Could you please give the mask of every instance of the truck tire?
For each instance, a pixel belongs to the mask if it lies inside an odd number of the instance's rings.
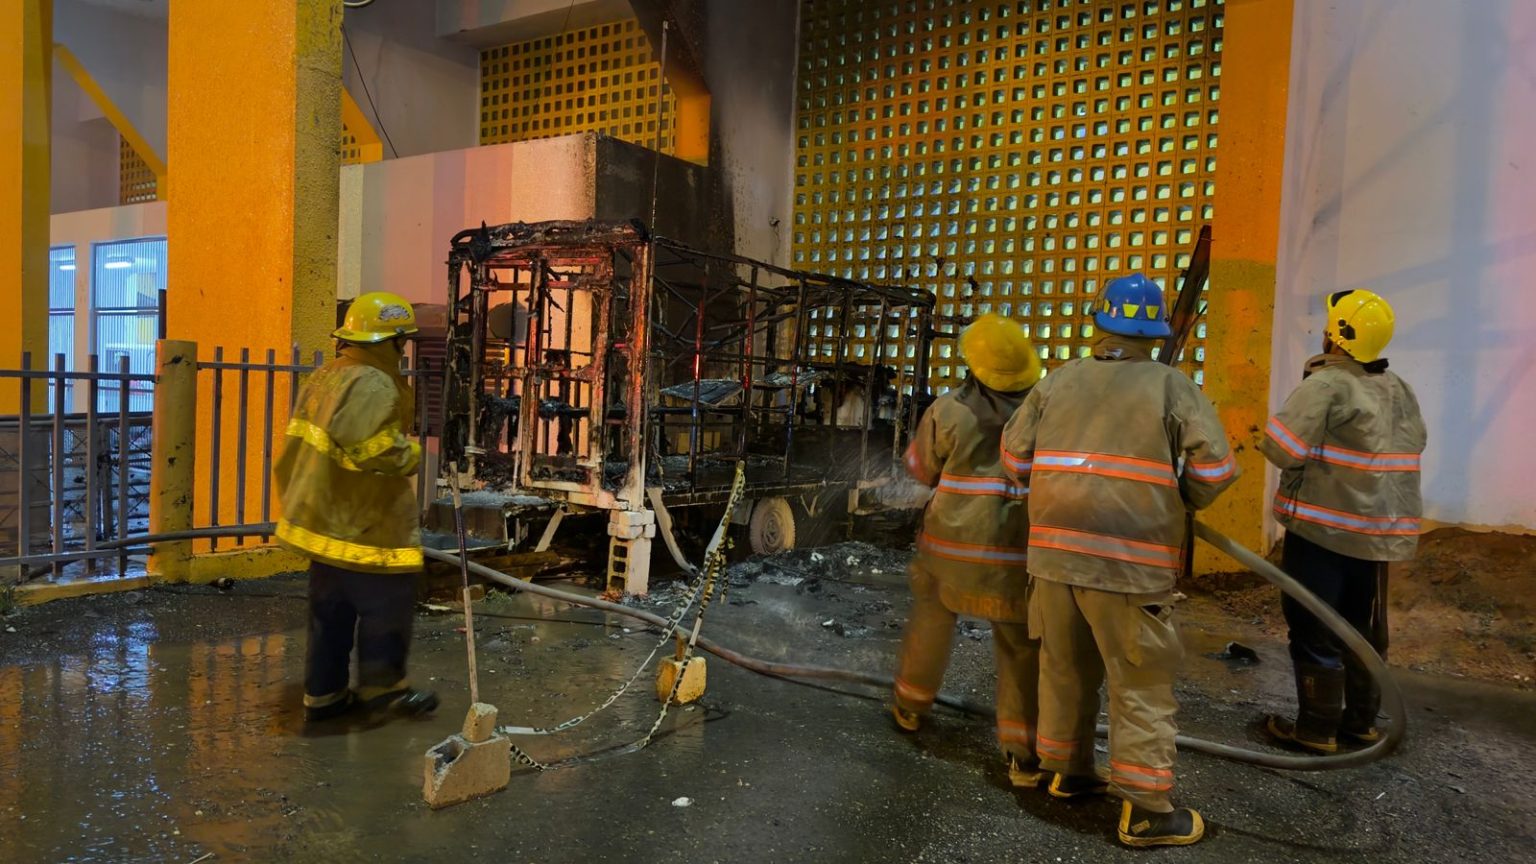
[[[796,517],[793,509],[787,500],[780,496],[758,500],[753,506],[748,527],[749,545],[752,552],[757,555],[767,555],[794,549],[796,542]]]

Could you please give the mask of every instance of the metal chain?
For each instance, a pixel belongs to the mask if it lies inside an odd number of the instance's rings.
[[[656,719],[644,737],[633,746],[633,750],[642,749],[648,745],[662,725],[675,698],[683,679],[682,670],[693,656],[695,642],[705,614],[710,603],[717,576],[721,573],[726,562],[725,548],[727,544],[724,529],[719,536],[721,542],[714,544],[706,551],[703,569],[706,581],[695,623],[693,639],[685,646],[682,667],[674,678],[671,690],[663,703]],[[731,492],[722,521],[722,529],[727,526],[743,492],[745,484],[744,461],[737,463]],[[723,597],[727,579],[722,581],[719,594]]]
[[[726,564],[726,550],[731,545],[725,535],[732,515],[739,504],[745,487],[744,462],[738,462],[730,494],[718,533],[717,541],[706,550],[704,562],[683,601],[669,619],[657,644],[633,675],[601,704],[591,711],[552,727],[500,727],[497,732],[510,735],[546,735],[573,728],[613,704],[634,682],[650,664],[662,647],[674,637],[679,625],[696,598],[700,602],[695,618],[694,635],[695,640],[712,597],[724,598],[727,580],[718,579]],[[634,752],[647,746],[663,724],[683,679],[678,673],[654,723],[641,739],[615,751],[615,755]],[[540,771],[553,770],[588,761],[588,757],[574,757],[553,763],[541,763],[514,744],[510,745],[513,756],[518,762]],[[694,645],[691,639],[684,647],[683,666],[693,657]]]
[[[500,733],[523,736],[537,736],[555,734],[573,728],[605,710],[620,698],[646,670],[660,652],[673,638],[682,621],[705,585],[707,574],[701,571],[690,586],[680,604],[670,615],[660,637],[649,653],[630,677],[601,703],[590,711],[549,727],[525,727],[503,726],[498,729]]]
[[[609,707],[620,698],[649,666],[664,645],[671,641],[680,623],[707,582],[708,574],[701,571],[690,587],[682,602],[669,618],[660,639],[630,678],[599,705],[592,710],[551,727],[522,727],[502,726],[497,729],[500,734],[521,736],[554,734],[577,726]],[[554,763],[542,763],[517,746],[508,742],[512,755],[517,762],[539,771],[546,771],[575,764],[586,760],[577,757]]]

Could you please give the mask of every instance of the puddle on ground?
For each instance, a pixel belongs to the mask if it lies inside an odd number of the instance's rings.
[[[444,707],[428,721],[304,731],[299,708],[304,649],[302,585],[275,581],[185,597],[161,589],[136,599],[97,598],[22,614],[18,633],[0,636],[0,861],[118,862],[265,861],[430,861],[454,854],[512,860],[597,860],[576,839],[602,838],[609,860],[910,860],[924,849],[936,860],[1004,860],[1027,835],[1062,850],[1067,860],[1115,860],[1100,812],[1012,792],[1000,776],[989,723],[940,711],[918,736],[896,736],[875,692],[859,700],[750,675],[711,658],[705,699],[670,714],[649,750],[626,752],[657,717],[653,671],[643,672],[610,709],[560,736],[518,737],[516,743],[542,762],[587,757],[575,767],[542,773],[519,768],[504,794],[432,814],[420,802],[424,752],[457,729],[468,703],[461,616],[419,616],[411,660],[415,682],[440,691]],[[1194,852],[1194,860],[1335,860],[1333,839],[1313,850],[1284,839],[1317,831],[1317,796],[1362,796],[1361,821],[1405,833],[1402,848],[1473,849],[1481,857],[1512,861],[1502,838],[1523,838],[1526,808],[1494,826],[1468,808],[1474,796],[1444,787],[1443,779],[1514,802],[1531,770],[1530,694],[1405,674],[1413,713],[1410,745],[1383,765],[1298,781],[1194,756],[1180,772],[1181,788],[1230,828]],[[476,611],[482,698],[498,706],[503,725],[548,726],[593,708],[636,670],[658,639],[629,620],[522,595],[497,598]],[[861,595],[827,578],[820,593],[758,579],[730,591],[752,605],[712,607],[704,633],[750,655],[881,672],[892,667],[906,604],[901,586]],[[1241,743],[1240,725],[1263,708],[1288,705],[1293,686],[1284,647],[1217,618],[1180,615],[1187,654],[1180,723],[1189,733]],[[992,647],[984,627],[963,624],[945,690],[990,702]],[[1242,670],[1208,657],[1236,638],[1256,648],[1261,662]],[[666,585],[646,607],[666,614]]]
[[[160,633],[155,616],[134,610],[129,621],[94,615],[58,627],[57,642],[73,647],[30,657],[0,656],[0,861],[188,861],[210,851],[220,860],[250,860],[278,841],[299,856],[364,861],[369,844],[358,832],[382,820],[422,818],[410,789],[419,788],[424,751],[454,731],[468,704],[461,617],[419,617],[412,659],[415,683],[438,690],[445,700],[435,719],[400,721],[369,729],[337,723],[305,729],[301,716],[304,634],[300,629],[184,642]],[[478,616],[482,699],[498,705],[502,725],[550,726],[593,708],[637,669],[657,641],[654,633],[534,598],[517,598],[506,617]],[[653,665],[609,709],[562,735],[518,738],[516,742],[541,762],[584,759],[600,771],[607,759],[623,758],[658,718]],[[706,721],[727,716],[706,702],[672,709],[653,741],[684,761],[703,752]],[[583,767],[545,772],[534,777],[542,797],[580,806]],[[528,622],[544,614],[597,624]],[[294,625],[302,621],[303,603],[292,602],[287,616]],[[216,614],[229,614],[234,607],[224,601]]]

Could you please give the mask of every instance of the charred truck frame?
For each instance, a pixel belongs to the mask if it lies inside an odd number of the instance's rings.
[[[441,465],[459,464],[476,491],[467,502],[491,514],[477,524],[502,529],[497,544],[543,552],[568,514],[608,513],[608,588],[644,593],[657,512],[725,503],[738,461],[745,464],[747,513],[736,513],[757,553],[794,546],[797,521],[827,515],[843,519],[902,503],[901,456],[925,403],[935,298],[925,292],[802,272],[740,257],[705,252],[646,232],[637,222],[547,222],[466,229],[453,239],[448,262],[448,362]],[[541,521],[540,539],[526,546]]]

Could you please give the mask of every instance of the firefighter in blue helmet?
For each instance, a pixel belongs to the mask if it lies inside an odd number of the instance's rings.
[[[1038,750],[1043,770],[1056,772],[1048,791],[1055,797],[1070,798],[1113,791],[1123,802],[1118,831],[1119,842],[1131,846],[1186,845],[1200,840],[1205,828],[1197,811],[1173,806],[1176,702],[1172,684],[1183,653],[1173,621],[1174,585],[1182,563],[1186,509],[1208,506],[1238,474],[1215,409],[1191,380],[1176,369],[1153,361],[1152,350],[1169,332],[1161,289],[1140,273],[1110,282],[1095,312],[1095,323],[1105,334],[1089,356],[1063,364],[1034,388],[1002,432],[1003,466],[1029,482],[1029,632],[1041,639]],[[1100,684],[1107,681],[1110,721],[1109,772],[1096,766],[1094,739]]]

